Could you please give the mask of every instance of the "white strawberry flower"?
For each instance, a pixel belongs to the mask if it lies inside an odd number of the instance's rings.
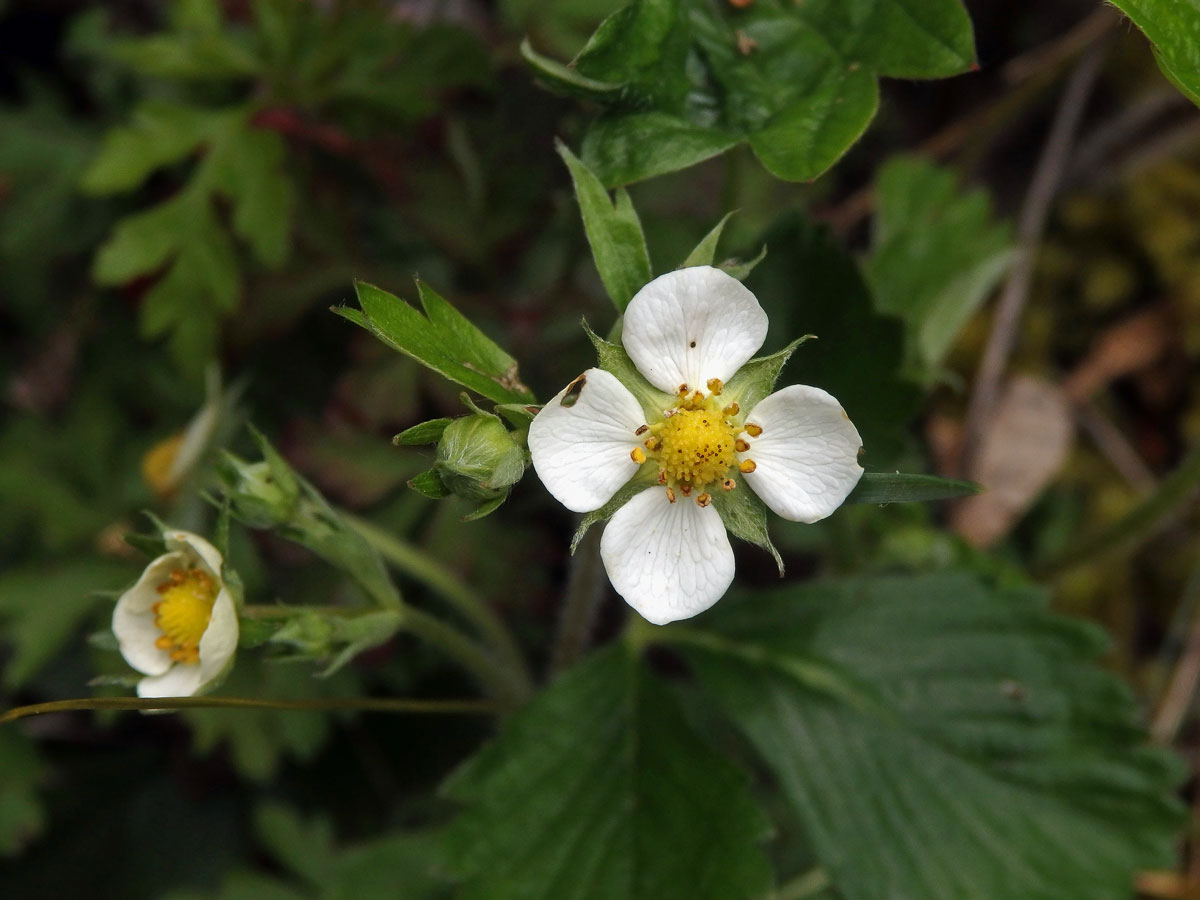
[[[590,368],[542,408],[529,427],[529,446],[534,469],[553,497],[575,512],[597,511],[634,478],[648,483],[613,514],[601,539],[601,554],[608,576],[619,594],[648,621],[659,625],[696,615],[713,605],[726,591],[734,576],[734,555],[713,493],[735,491],[742,480],[768,507],[786,520],[813,523],[828,516],[841,505],[860,478],[861,437],[836,399],[820,388],[791,385],[759,399],[736,375],[765,341],[768,319],[754,295],[738,281],[717,268],[703,266],[677,270],[649,282],[632,298],[625,312],[622,340],[626,354],[646,381],[663,394],[634,393],[608,370]],[[749,396],[758,401],[745,411],[739,402]]]
[[[187,531],[169,530],[162,533],[168,552],[151,561],[135,585],[118,598],[111,625],[126,662],[145,676],[137,685],[138,696],[152,698],[193,696],[215,687],[231,667],[239,638],[239,624],[233,598],[222,577],[223,558],[219,551],[203,538]]]

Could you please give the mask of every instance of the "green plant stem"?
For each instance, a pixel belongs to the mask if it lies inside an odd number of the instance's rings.
[[[826,872],[820,868],[815,868],[805,873],[768,895],[767,900],[805,900],[820,893],[832,885],[831,880]]]
[[[344,522],[360,534],[390,565],[434,591],[470,621],[495,648],[516,679],[522,683],[524,692],[528,694],[532,683],[526,663],[509,629],[479,595],[450,572],[415,547],[400,540],[375,524],[344,511],[338,511]]]
[[[243,607],[240,613],[241,618],[258,620],[289,619],[301,613],[311,613],[324,616],[350,617],[377,612],[373,607],[354,607],[327,605],[259,605],[251,604]]]
[[[496,697],[507,708],[517,707],[527,700],[532,692],[530,683],[485,650],[477,643],[435,617],[417,609],[409,607],[403,613],[400,628],[437,647],[474,674]]]
[[[420,700],[397,698],[317,698],[301,700],[270,700],[230,697],[135,698],[128,697],[103,697],[53,701],[12,708],[0,715],[0,726],[22,718],[56,712],[83,710],[165,710],[209,708],[335,711],[344,710],[375,712],[425,714],[489,714],[499,712],[500,708],[495,702],[476,700]]]
[[[1060,573],[1110,551],[1126,549],[1149,534],[1169,515],[1192,497],[1200,483],[1200,445],[1189,454],[1175,471],[1160,483],[1158,488],[1122,517],[1091,536],[1070,547],[1058,556],[1035,568],[1035,575],[1043,577]]]
[[[555,644],[551,659],[550,674],[554,675],[568,668],[581,656],[589,641],[600,602],[604,596],[603,583],[603,570],[599,550],[599,531],[593,528],[582,539],[573,559]]]

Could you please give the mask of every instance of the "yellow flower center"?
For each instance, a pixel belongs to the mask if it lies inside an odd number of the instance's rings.
[[[186,664],[199,663],[199,643],[208,626],[218,587],[211,575],[197,568],[171,570],[167,579],[156,588],[162,599],[153,605],[152,610],[155,615],[154,624],[163,634],[155,643],[158,648],[167,651],[172,661]]]
[[[688,484],[694,487],[702,487],[722,478],[735,462],[735,430],[715,405],[706,404],[698,408],[678,410],[659,425],[656,432],[662,444],[658,447],[660,468],[665,472],[668,483]]]

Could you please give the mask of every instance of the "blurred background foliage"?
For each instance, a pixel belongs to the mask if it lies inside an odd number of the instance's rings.
[[[497,514],[464,526],[462,500],[429,501],[404,487],[431,455],[392,447],[389,436],[425,418],[462,414],[457,389],[328,312],[352,301],[355,278],[411,298],[419,274],[520,361],[522,379],[544,398],[593,361],[578,320],[606,329],[612,317],[553,138],[578,148],[591,127],[589,108],[541,89],[521,57],[521,40],[556,60],[574,56],[616,0],[176,0],[8,2],[0,19],[0,706],[83,695],[94,675],[125,672],[105,636],[113,597],[139,573],[143,558],[121,540],[149,509],[175,527],[210,530],[211,448],[249,448],[240,423],[251,419],[334,504],[362,513],[485,593],[543,668],[557,620],[573,519],[528,478]],[[631,188],[657,272],[672,268],[732,208],[719,257],[768,254],[747,282],[771,314],[770,352],[803,332],[821,336],[791,362],[784,380],[821,384],[841,399],[864,435],[871,469],[957,473],[964,440],[980,446],[972,474],[993,488],[976,506],[853,506],[815,527],[775,523],[790,573],[897,573],[968,569],[1005,582],[1039,569],[1058,609],[1099,621],[1114,640],[1104,663],[1132,686],[1158,740],[1195,759],[1194,672],[1200,616],[1200,546],[1191,484],[1162,515],[1091,554],[1067,556],[1076,542],[1139,509],[1200,440],[1200,118],[1162,76],[1143,36],[1092,0],[1023,4],[969,0],[980,70],[945,81],[885,80],[872,126],[836,168],[813,182],[779,182],[746,146]],[[489,733],[480,719],[198,710],[172,716],[70,714],[0,728],[0,874],[5,896],[430,898],[448,895],[431,829],[454,807],[434,789]],[[1098,46],[1104,56],[1037,250],[1031,282],[998,425],[970,435],[969,391],[995,324],[986,303],[1012,269],[1022,207],[1065,81]],[[457,696],[473,690],[436,653],[399,637],[324,680],[308,666],[241,655],[225,694],[286,699],[359,694]],[[351,589],[309,553],[268,535],[233,532],[232,558],[253,597],[321,605]],[[739,547],[739,584],[775,587],[774,565],[764,553]],[[774,852],[785,872],[805,869],[784,839],[798,825],[784,814]],[[1140,884],[1152,896],[1192,896],[1160,872]],[[421,580],[400,576],[406,597],[437,603]],[[602,607],[599,634],[615,633],[624,607]],[[209,452],[182,462],[177,451],[191,433]],[[1011,471],[985,470],[990,458],[1009,459]]]

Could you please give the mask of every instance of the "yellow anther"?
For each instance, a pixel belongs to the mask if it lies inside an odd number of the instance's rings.
[[[666,490],[666,494],[667,498],[670,503],[676,503],[676,496],[675,492],[672,488],[668,487]]]
[[[718,378],[712,378],[707,381],[707,387],[712,395],[716,396],[721,394],[724,386],[722,380]]]
[[[639,447],[634,447],[630,454],[631,459],[636,463],[640,465],[646,461],[646,453]]]
[[[725,491],[730,491],[736,488],[736,482],[733,478],[728,478],[723,481],[722,486]]]
[[[737,452],[742,453],[748,451],[750,448],[750,444],[742,438],[738,438],[735,442],[735,448]]]
[[[649,425],[643,424],[635,430],[635,435],[639,436],[643,434],[649,430]]]
[[[692,484],[685,482],[679,486],[682,493],[685,497],[690,495],[692,491]]]
[[[753,460],[747,459],[739,463],[738,468],[742,473],[747,474],[754,472],[756,468],[756,464]]]
[[[744,427],[745,432],[754,437],[758,437],[763,433],[763,429],[756,424],[748,423]]]
[[[710,505],[712,498],[710,494],[705,491],[696,497],[696,503],[702,508]]]
[[[663,485],[667,484],[667,475],[664,469],[660,469],[657,478],[658,484]]]
[[[690,401],[692,405],[698,407],[704,403],[705,397],[701,391],[697,390],[691,395]]]
[[[185,664],[194,664],[199,662],[199,643],[208,627],[218,587],[212,577],[198,568],[185,570],[174,569],[156,589],[163,599],[153,605],[154,624],[163,633],[155,642],[156,647],[167,652],[170,660]]]
[[[736,416],[740,411],[740,406],[736,401],[731,403],[722,410],[723,414],[727,416]]]
[[[644,443],[646,448],[652,451],[658,450],[662,443],[660,438],[654,435],[646,439]]]
[[[685,383],[677,387],[676,395],[681,398],[686,396],[689,391],[689,386]]]

